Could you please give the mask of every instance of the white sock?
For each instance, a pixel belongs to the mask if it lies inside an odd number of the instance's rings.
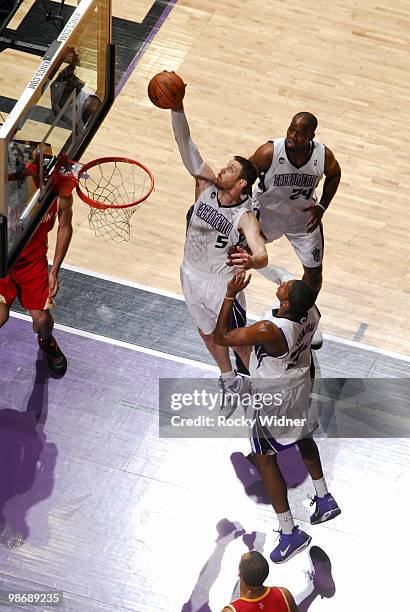
[[[282,267],[276,266],[272,264],[268,264],[266,267],[256,270],[267,279],[279,285],[283,282],[288,280],[295,279],[294,275]]]
[[[320,478],[322,479],[314,480],[312,479],[313,484],[315,488],[316,494],[319,497],[324,497],[328,492],[327,485],[324,477]]]
[[[291,534],[294,527],[294,523],[292,515],[290,509],[289,511],[282,513],[277,513],[277,517],[283,534],[291,535],[289,534]]]
[[[231,370],[231,371],[223,373],[221,373],[221,377],[224,381],[228,379],[234,378],[236,376],[236,372],[233,370]]]

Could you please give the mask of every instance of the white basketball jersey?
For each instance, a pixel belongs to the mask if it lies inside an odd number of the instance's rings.
[[[254,195],[255,202],[260,211],[260,221],[263,230],[264,217],[269,216],[269,211],[273,211],[277,214],[292,214],[301,212],[306,207],[316,204],[317,198],[315,190],[323,175],[325,159],[325,146],[316,140],[311,141],[311,153],[307,162],[300,168],[295,167],[289,160],[286,153],[285,138],[273,140],[274,148],[274,156],[270,167],[262,176]]]
[[[184,252],[184,263],[197,270],[208,274],[225,275],[232,274],[233,268],[227,265],[229,247],[239,244],[243,238],[238,229],[238,224],[243,215],[247,212],[252,212],[252,201],[250,197],[244,196],[243,200],[237,204],[230,206],[221,206],[218,197],[218,188],[212,185],[200,194],[198,199],[190,210],[187,216],[187,231]]]
[[[287,350],[281,357],[274,357],[268,354],[263,345],[255,346],[251,352],[250,365],[250,373],[252,378],[281,378],[293,380],[302,378],[309,373],[311,361],[310,348],[313,336],[317,328],[320,317],[319,311],[315,305],[308,312],[306,317],[297,322],[277,316],[277,309],[269,312],[260,320],[267,320],[273,323],[283,332],[287,345]]]

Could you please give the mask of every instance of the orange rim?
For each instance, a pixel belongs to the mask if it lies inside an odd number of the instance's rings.
[[[103,204],[93,199],[81,189],[80,183],[77,184],[76,190],[78,195],[84,202],[90,206],[102,210],[111,209],[123,209],[135,206],[146,200],[152,192],[154,188],[154,177],[150,170],[144,165],[138,161],[123,157],[112,156],[110,157],[104,157],[93,160],[83,165],[78,174],[78,181],[80,181],[82,177],[89,169],[101,164],[113,162],[121,162],[136,166],[142,169],[148,176],[150,180],[150,184],[147,192],[139,199],[130,203],[117,205]]]

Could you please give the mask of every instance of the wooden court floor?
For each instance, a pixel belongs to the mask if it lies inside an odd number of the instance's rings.
[[[405,178],[409,174],[406,131],[409,93],[408,58],[410,7],[407,1],[336,0],[332,3],[319,0],[312,5],[301,0],[290,3],[256,0],[178,0],[153,41],[147,48],[83,159],[89,159],[106,154],[129,155],[146,163],[155,174],[156,190],[134,217],[132,240],[119,246],[94,237],[87,223],[87,210],[81,202],[75,203],[75,234],[66,261],[71,264],[180,294],[178,270],[183,248],[185,213],[193,200],[193,184],[179,158],[171,130],[169,112],[153,108],[145,91],[150,77],[162,69],[177,70],[187,83],[186,110],[194,137],[206,161],[218,168],[234,153],[248,156],[267,139],[283,136],[293,113],[307,109],[319,117],[317,137],[333,150],[342,167],[342,184],[324,220],[325,242],[324,286],[319,298],[324,331],[350,340],[362,329],[362,342],[410,355],[410,339],[403,332],[408,323],[409,281],[409,215]],[[256,273],[248,290],[249,311],[261,314],[271,303],[272,287]],[[300,275],[301,267],[289,244],[283,239],[269,246],[270,259]],[[139,20],[151,2],[113,0],[113,15]]]

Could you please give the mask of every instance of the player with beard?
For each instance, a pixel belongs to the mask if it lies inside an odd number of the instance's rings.
[[[203,160],[196,145],[192,142],[183,104],[171,111],[173,129],[182,160],[187,170],[195,179],[195,202],[188,212],[184,257],[181,268],[181,283],[187,306],[209,351],[220,369],[221,374],[219,382],[224,398],[227,393],[239,393],[243,380],[232,367],[228,347],[216,346],[213,336],[219,312],[225,296],[227,282],[235,271],[264,267],[267,263],[267,253],[249,193],[258,173],[251,161],[235,155],[217,175]],[[231,327],[246,325],[245,297],[242,291],[236,297],[231,319]],[[247,242],[250,252],[240,248],[231,257],[233,267],[228,260],[230,250],[235,245],[240,245],[243,240]],[[245,347],[238,350],[245,365],[249,364],[249,349]]]

